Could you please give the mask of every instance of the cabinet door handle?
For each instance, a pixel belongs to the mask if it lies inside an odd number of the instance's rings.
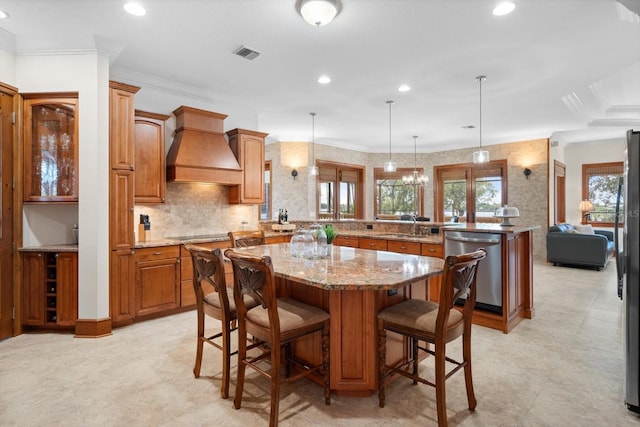
[[[56,253],[55,256],[56,260],[58,258],[59,254]]]
[[[157,256],[159,255],[162,255],[162,252],[155,252],[152,254]]]
[[[130,170],[133,171],[134,171],[134,165],[129,165]]]
[[[434,249],[428,249],[428,252],[436,252],[436,250]]]

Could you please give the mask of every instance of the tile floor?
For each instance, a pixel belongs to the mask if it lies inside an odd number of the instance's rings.
[[[223,401],[219,396],[220,373],[219,352],[206,345],[201,379],[194,379],[192,372],[195,349],[195,313],[189,312],[114,330],[113,336],[97,339],[75,339],[70,335],[46,333],[22,335],[0,343],[0,426],[226,426],[267,425],[269,407],[268,382],[254,373],[247,379],[243,407],[239,410],[233,409],[232,398]],[[617,297],[615,287],[615,265],[612,261],[602,272],[536,264],[534,269],[536,317],[532,320],[524,320],[509,334],[481,327],[473,327],[474,380],[478,405],[474,413],[467,411],[463,376],[460,372],[447,382],[449,425],[475,426],[639,426],[640,418],[626,410],[623,400],[622,303]],[[386,408],[378,408],[376,395],[366,398],[333,397],[330,407],[324,406],[321,387],[304,380],[283,387],[279,422],[283,426],[331,426],[436,425],[434,389],[401,379],[388,388]],[[421,369],[431,371],[430,360],[425,360]],[[457,356],[460,346],[454,345],[449,350]],[[236,381],[232,378],[231,393]]]

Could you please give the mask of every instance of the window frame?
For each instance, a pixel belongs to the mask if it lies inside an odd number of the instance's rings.
[[[378,202],[379,198],[378,189],[378,179],[392,179],[402,181],[402,177],[412,174],[414,170],[418,170],[419,174],[424,174],[424,168],[397,168],[395,172],[387,172],[382,168],[377,167],[374,168],[373,181],[374,192],[373,209],[374,216],[379,219],[399,219],[399,215],[392,215],[380,214],[378,211]],[[419,217],[424,217],[424,196],[425,192],[424,185],[420,185],[418,191],[418,207],[416,215]]]
[[[348,219],[364,219],[365,205],[364,183],[365,167],[363,166],[316,160],[316,165],[319,171],[315,178],[316,186],[316,218],[321,219],[331,219],[335,220],[344,219],[340,211],[340,182],[352,182],[350,181],[342,181],[343,174],[353,176],[355,175],[355,197],[353,198],[354,208],[353,218],[345,218]],[[334,187],[333,196],[334,210],[332,218],[327,218],[325,214],[321,217],[320,207],[321,197],[321,182],[334,182]],[[320,181],[323,176],[331,179]]]
[[[503,206],[508,204],[508,163],[506,159],[502,159],[480,164],[470,163],[466,163],[434,166],[434,221],[441,222],[445,222],[444,213],[444,199],[443,174],[459,170],[459,173],[463,175],[466,182],[466,222],[475,223],[476,203],[476,178],[483,176],[482,171],[489,169],[500,169],[502,198],[501,205]],[[489,221],[485,219],[482,223],[494,223],[501,222],[499,218]],[[471,218],[471,212],[473,212],[473,218]]]
[[[611,175],[619,177],[624,175],[624,161],[618,161],[616,162],[592,163],[586,164],[582,164],[582,196],[581,200],[587,199],[592,201],[589,197],[589,178],[593,176],[600,176]],[[614,227],[614,221],[594,221],[590,215],[582,215],[581,224],[592,224],[604,227]],[[598,169],[603,172],[603,173],[596,173]],[[611,172],[608,173],[604,173],[607,169]],[[594,209],[590,213],[598,212]]]

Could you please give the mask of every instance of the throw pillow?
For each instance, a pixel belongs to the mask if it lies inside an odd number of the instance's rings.
[[[595,234],[594,230],[591,224],[586,224],[588,225],[575,225],[575,228],[578,233],[583,234]]]

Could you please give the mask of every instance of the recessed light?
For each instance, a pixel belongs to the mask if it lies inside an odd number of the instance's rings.
[[[0,19],[7,19],[9,16],[10,15],[6,12],[2,10],[0,10]]]
[[[411,90],[411,87],[405,84],[402,84],[398,89],[399,92],[407,92]]]
[[[322,84],[327,84],[331,82],[331,80],[329,76],[323,75],[324,76],[320,76],[317,81]]]
[[[496,16],[501,16],[506,15],[510,13],[515,9],[515,5],[513,2],[509,1],[503,1],[498,4],[493,10],[493,14]]]
[[[132,1],[128,1],[123,6],[125,10],[126,11],[130,14],[134,15],[135,16],[143,16],[147,13],[143,6],[139,3]]]

